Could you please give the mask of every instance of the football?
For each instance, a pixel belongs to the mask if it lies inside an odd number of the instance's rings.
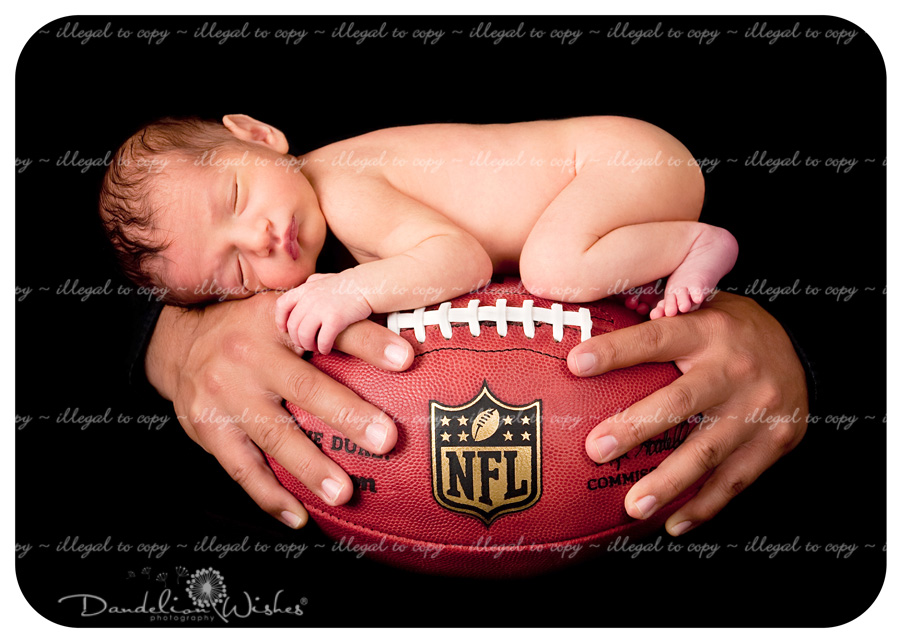
[[[269,462],[283,485],[297,496],[323,531],[345,548],[396,566],[427,573],[480,577],[515,577],[545,572],[580,561],[660,528],[667,517],[697,491],[699,482],[647,521],[634,520],[625,512],[623,500],[631,485],[654,469],[695,428],[693,417],[609,463],[597,465],[585,453],[585,437],[596,424],[673,381],[680,373],[673,363],[643,364],[588,378],[575,377],[566,366],[569,349],[587,338],[646,320],[617,301],[606,299],[583,305],[562,304],[528,294],[518,281],[506,280],[433,307],[388,315],[387,325],[411,342],[416,356],[406,372],[387,372],[340,352],[313,355],[311,363],[393,417],[400,433],[396,446],[388,455],[372,455],[300,408],[287,404],[301,430],[350,475],[355,487],[352,500],[344,506],[328,507],[269,456]]]

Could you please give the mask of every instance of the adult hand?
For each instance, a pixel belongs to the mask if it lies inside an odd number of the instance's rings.
[[[318,417],[370,452],[381,454],[392,450],[397,438],[397,428],[388,416],[299,357],[286,333],[277,330],[274,312],[278,293],[264,293],[242,300],[216,304],[196,311],[165,307],[148,346],[145,367],[149,383],[174,404],[177,417],[188,435],[219,461],[261,508],[294,529],[304,526],[309,516],[299,501],[278,482],[260,449],[269,454],[326,503],[333,505],[344,504],[352,496],[352,484],[347,474],[298,430],[281,403],[285,398]],[[414,352],[405,340],[374,322],[364,321],[349,326],[337,339],[334,347],[386,370],[403,370],[411,364]]]
[[[677,380],[596,426],[586,437],[586,452],[596,463],[608,462],[689,417],[702,412],[705,421],[651,473],[639,480],[625,497],[625,509],[633,518],[648,518],[709,471],[714,471],[697,494],[669,517],[665,529],[675,537],[714,517],[727,503],[800,442],[807,428],[808,402],[805,372],[785,331],[776,320],[751,299],[721,292],[695,312],[646,322],[589,339],[569,351],[568,366],[575,375],[590,376],[645,362],[674,361],[683,374]]]

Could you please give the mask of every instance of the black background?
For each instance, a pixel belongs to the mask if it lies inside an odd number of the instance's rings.
[[[212,567],[221,573],[233,598],[245,591],[267,604],[280,588],[284,608],[303,599],[305,615],[231,618],[231,626],[824,626],[845,623],[865,611],[880,591],[885,571],[885,69],[877,47],[857,26],[837,18],[747,17],[195,17],[62,18],[31,37],[17,68],[16,155],[33,163],[16,176],[16,286],[33,290],[17,302],[17,543],[33,548],[17,561],[19,583],[30,604],[51,621],[78,626],[147,626],[147,615],[107,614],[87,619],[66,595],[90,592],[120,607],[137,607],[148,590],[152,605],[163,586],[156,574],[168,572],[167,586],[176,588],[174,569]],[[721,286],[754,297],[792,330],[815,366],[819,392],[807,438],[711,521],[678,542],[719,544],[723,549],[707,560],[690,553],[609,554],[577,568],[522,582],[470,581],[409,574],[323,547],[292,560],[274,552],[215,555],[193,550],[205,536],[223,543],[328,543],[314,526],[294,534],[260,511],[212,458],[187,438],[173,417],[158,431],[137,416],[170,413],[171,404],[131,391],[124,378],[131,304],[125,295],[74,296],[70,287],[121,285],[96,221],[96,190],[105,167],[73,168],[72,159],[102,159],[143,123],[168,114],[218,116],[245,112],[284,130],[295,153],[381,127],[443,121],[489,123],[601,114],[625,115],[650,121],[678,137],[697,158],[721,160],[708,174],[704,221],[729,228],[742,244],[738,265]],[[223,44],[193,34],[213,20],[222,28],[325,30],[295,46],[273,38],[235,38]],[[343,21],[361,28],[444,29],[438,44],[388,38],[361,43],[330,36]],[[87,42],[57,35],[67,21],[83,28],[170,29],[163,44],[113,37]],[[173,548],[158,560],[136,552],[77,554],[56,550],[76,535],[81,543],[168,543]],[[481,21],[501,29],[544,28],[546,37],[501,41],[469,37]],[[769,543],[818,543],[820,551],[769,555],[744,550],[757,536]],[[682,28],[684,36],[631,40],[608,35],[617,23],[629,21],[629,29]],[[769,40],[746,35],[757,21],[772,29],[819,29],[823,35]],[[819,159],[819,167],[758,167],[746,162],[764,150],[767,158]],[[63,418],[69,415],[130,415],[133,421],[80,426]],[[770,298],[757,292],[764,287],[819,287],[822,292]],[[824,165],[828,158],[856,158],[857,166],[844,174]],[[582,29],[574,45],[549,38],[555,28]],[[848,45],[824,37],[829,28],[860,31]],[[688,38],[690,28],[722,31],[711,44]],[[858,545],[847,559],[824,551],[830,542]],[[833,286],[857,287],[849,302],[824,293]],[[828,421],[830,415],[857,416],[850,429]]]

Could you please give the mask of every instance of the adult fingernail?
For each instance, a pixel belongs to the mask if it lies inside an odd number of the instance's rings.
[[[387,429],[384,425],[377,423],[373,423],[368,425],[365,431],[365,435],[368,442],[375,448],[380,451],[384,444],[387,436]]]
[[[323,480],[321,487],[326,499],[335,503],[342,490],[343,486],[340,482],[331,478],[327,478]]]
[[[644,519],[648,518],[655,510],[657,506],[657,499],[653,495],[648,495],[635,502],[635,507]]]
[[[389,344],[384,351],[385,358],[394,366],[398,368],[401,368],[405,362],[408,354],[407,349],[404,348],[395,344]]]
[[[300,517],[293,513],[288,511],[282,511],[280,515],[280,519],[288,526],[293,529],[299,529],[302,525],[302,521]]]
[[[591,372],[597,361],[593,353],[587,352],[583,353],[575,354],[574,361],[578,374],[585,374]]]
[[[594,446],[601,461],[602,461],[609,457],[618,447],[618,441],[613,435],[607,435],[599,438],[594,441]]]
[[[671,534],[674,536],[679,536],[689,530],[692,526],[692,521],[682,521],[674,526],[671,530]]]

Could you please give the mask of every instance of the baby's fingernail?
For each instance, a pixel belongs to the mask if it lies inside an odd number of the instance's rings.
[[[385,442],[387,434],[387,429],[384,425],[377,423],[372,423],[366,428],[365,433],[366,438],[373,447],[379,451],[380,451]]]
[[[340,482],[331,478],[327,478],[322,481],[321,487],[326,499],[335,503],[342,490],[343,486]]]
[[[692,521],[682,521],[674,526],[671,531],[672,536],[679,536],[683,534],[687,531],[692,527]]]
[[[574,361],[578,374],[585,374],[591,371],[597,361],[593,353],[587,352],[583,353],[575,354]]]
[[[606,435],[594,440],[594,447],[601,461],[606,459],[618,448],[618,441],[613,435]]]
[[[302,526],[302,521],[300,517],[293,513],[288,511],[282,511],[280,515],[281,521],[285,523],[289,527],[293,529],[298,529]]]
[[[385,358],[393,365],[398,368],[402,367],[408,354],[406,349],[395,344],[389,344],[384,351]]]
[[[656,510],[657,504],[657,499],[653,495],[648,495],[635,502],[635,507],[644,519],[648,518]]]

